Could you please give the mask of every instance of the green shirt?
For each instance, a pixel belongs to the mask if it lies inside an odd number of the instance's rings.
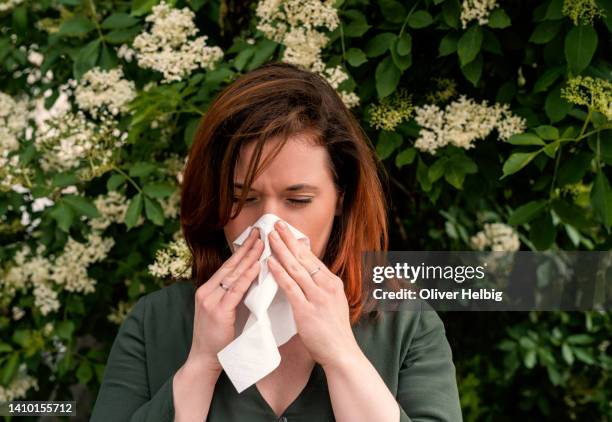
[[[122,324],[111,348],[100,389],[91,416],[90,422],[115,422],[126,421],[169,422],[174,420],[172,379],[175,373],[185,362],[191,347],[193,328],[195,290],[191,281],[181,281],[144,296],[138,300]],[[452,355],[441,319],[433,310],[414,311],[384,311],[378,321],[365,316],[353,328],[354,335],[363,352],[374,366],[400,405],[400,422],[448,421],[453,422],[462,420]],[[212,422],[238,421],[243,422],[322,422],[335,420],[323,368],[316,363],[306,386],[293,403],[278,418],[254,384],[239,394],[223,371],[219,377],[215,387],[207,421]]]

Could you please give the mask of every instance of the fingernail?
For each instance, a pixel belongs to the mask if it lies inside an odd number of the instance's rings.
[[[287,227],[287,226],[285,222],[281,220],[278,220],[277,224],[278,226],[281,230],[285,230]]]
[[[272,230],[270,233],[270,236],[273,238],[278,240],[279,239],[279,235],[277,231],[276,230]]]

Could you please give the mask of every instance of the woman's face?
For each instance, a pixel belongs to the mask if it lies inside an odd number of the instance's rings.
[[[320,259],[323,255],[332,229],[334,216],[341,213],[341,198],[335,188],[331,171],[328,164],[329,156],[325,147],[313,144],[306,134],[290,137],[277,155],[253,182],[242,211],[223,228],[229,246],[249,225],[255,223],[264,213],[273,213],[305,234],[310,240],[311,249]],[[250,143],[242,146],[234,177],[234,198],[240,198],[242,185],[245,180],[248,165],[256,143]],[[271,148],[279,139],[271,139],[264,144],[262,159],[271,153]],[[237,208],[236,201],[233,209]]]

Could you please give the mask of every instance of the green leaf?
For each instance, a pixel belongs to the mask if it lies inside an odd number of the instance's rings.
[[[346,53],[346,58],[348,62],[351,66],[357,67],[361,65],[366,62],[367,62],[367,58],[365,54],[361,49],[357,48],[350,48]]]
[[[57,34],[63,36],[83,36],[95,29],[95,24],[84,16],[80,15],[77,15],[64,22],[60,27]]]
[[[535,28],[528,41],[535,44],[546,44],[553,40],[553,39],[558,33],[561,27],[562,21],[545,21],[538,24]]]
[[[158,182],[146,184],[143,188],[143,192],[147,195],[151,197],[158,198],[162,198],[170,196],[175,191],[175,187],[165,182]]]
[[[372,26],[367,23],[365,15],[361,12],[354,9],[346,10],[342,13],[343,22],[347,20],[343,18],[348,18],[349,22],[343,26],[343,32],[346,37],[361,37]]]
[[[74,62],[73,67],[73,74],[76,79],[80,79],[84,73],[91,69],[97,64],[100,51],[100,39],[95,39],[81,48]]]
[[[128,43],[132,41],[140,31],[140,27],[135,27],[131,28],[117,29],[111,31],[104,36],[104,40],[109,43],[113,44],[117,44]]]
[[[401,37],[398,38],[396,50],[398,54],[404,56],[410,54],[412,49],[412,38],[410,34],[408,33],[403,33]]]
[[[148,175],[158,168],[155,164],[147,162],[137,162],[129,169],[129,176],[134,177],[144,177]]]
[[[608,180],[601,169],[596,175],[590,193],[590,198],[594,213],[607,230],[609,230],[612,220],[612,191]]]
[[[431,182],[434,182],[441,178],[444,175],[448,161],[448,157],[440,157],[429,167],[428,172],[428,177]]]
[[[500,180],[512,174],[517,172],[527,165],[539,152],[518,152],[516,153],[512,153],[503,166],[503,175]]]
[[[419,156],[417,163],[417,171],[416,175],[419,183],[424,192],[429,192],[432,187],[432,183],[428,176],[428,167]]]
[[[553,209],[563,223],[568,224],[579,229],[589,229],[592,225],[584,216],[584,209],[566,201],[561,199],[557,199],[552,202]]]
[[[455,29],[459,29],[460,23],[461,6],[458,0],[446,0],[442,5],[442,16],[445,23],[450,27]]]
[[[397,38],[396,34],[386,32],[384,33],[378,34],[372,38],[366,43],[365,48],[365,52],[368,57],[377,57],[385,53],[389,49],[393,42]]]
[[[458,42],[458,55],[460,59],[460,63],[462,67],[474,60],[480,51],[483,37],[482,31],[480,25],[473,25],[462,35]]]
[[[74,185],[79,181],[78,177],[74,173],[70,172],[66,172],[62,173],[54,174],[52,181],[52,185],[59,187],[64,187]]]
[[[132,0],[131,14],[135,16],[141,16],[147,14],[151,11],[152,7],[158,3],[159,3],[159,0]]]
[[[135,226],[142,212],[143,204],[143,194],[138,192],[131,200],[126,211],[125,218],[125,223],[128,229],[128,230]]]
[[[511,136],[506,142],[515,145],[545,145],[545,142],[533,133],[526,132],[524,133],[516,134]]]
[[[118,12],[110,15],[102,22],[101,27],[105,29],[120,29],[129,27],[135,25],[140,21],[138,19],[126,13]]]
[[[240,51],[235,57],[233,61],[234,66],[237,70],[242,71],[245,67],[250,59],[251,59],[255,52],[255,47],[249,47]]]
[[[574,75],[578,74],[588,67],[591,61],[598,44],[598,37],[594,28],[589,25],[573,26],[565,37],[565,56],[570,70]]]
[[[546,208],[547,204],[547,200],[535,200],[522,205],[514,210],[511,214],[508,220],[508,224],[516,226],[522,224],[526,223],[530,221],[541,213]]]
[[[2,385],[8,385],[13,379],[13,378],[17,372],[19,366],[20,360],[20,356],[19,352],[13,352],[8,359],[7,363],[3,364],[2,376],[0,381]]]
[[[534,367],[537,361],[536,351],[535,349],[531,349],[526,352],[524,356],[523,362],[525,366],[526,367],[530,369]]]
[[[511,21],[509,17],[503,9],[498,7],[491,12],[488,19],[488,25],[492,28],[505,28],[511,25]]]
[[[477,85],[482,73],[483,61],[482,55],[480,53],[477,58],[461,68],[461,70],[465,77],[475,86]]]
[[[410,147],[406,149],[397,154],[395,163],[396,167],[400,168],[405,165],[411,164],[416,156],[416,150],[414,147]]]
[[[533,92],[536,93],[541,92],[545,92],[563,73],[563,69],[560,67],[552,67],[554,68],[549,68],[539,77],[534,86]]]
[[[377,66],[375,73],[376,87],[377,93],[379,98],[384,98],[394,92],[399,82],[401,74],[400,71],[393,61],[391,56],[386,56]]]
[[[582,180],[590,166],[593,158],[593,154],[586,151],[582,151],[566,160],[559,168],[557,182],[559,186],[576,183]]]
[[[246,68],[247,71],[253,70],[269,60],[273,55],[275,51],[278,46],[278,44],[270,40],[264,39],[259,41],[256,45],[256,49],[252,59],[249,63]]]
[[[75,323],[69,320],[64,320],[66,321],[61,321],[57,323],[55,329],[55,333],[62,339],[67,340],[71,340],[75,327]]]
[[[86,385],[91,379],[93,375],[93,371],[90,364],[87,360],[83,360],[78,367],[76,373],[77,378],[81,384]]]
[[[127,180],[122,174],[114,173],[116,174],[111,175],[107,181],[107,191],[112,191],[117,190],[117,188]]]
[[[561,352],[562,350],[562,355],[566,363],[571,366],[573,364],[574,360],[574,356],[571,349],[567,343],[563,343],[562,345]]]
[[[393,61],[398,68],[402,72],[411,66],[412,62],[412,57],[410,54],[406,55],[401,55],[397,52],[399,39],[396,39],[393,43],[391,50],[391,54]]]
[[[559,130],[555,127],[548,125],[543,125],[536,127],[535,130],[539,137],[545,140],[556,140],[560,138]]]
[[[556,232],[550,212],[546,212],[533,220],[533,221],[530,225],[529,239],[538,250],[546,250],[550,248],[554,242],[556,236]]]
[[[566,340],[569,344],[576,345],[585,345],[592,344],[594,339],[591,335],[582,333],[584,334],[575,334],[568,336]]]
[[[378,3],[382,13],[385,19],[391,22],[399,23],[403,21],[407,13],[407,11],[403,4],[395,0],[379,0]]]
[[[447,33],[442,39],[440,43],[438,51],[439,51],[439,57],[447,56],[457,51],[458,38],[457,34],[451,33]]]
[[[164,221],[164,217],[163,210],[161,206],[158,201],[147,196],[144,197],[145,213],[147,218],[157,225],[163,225]]]
[[[425,10],[419,10],[411,14],[408,18],[408,25],[413,28],[417,29],[426,27],[430,25],[433,21],[432,16]]]
[[[62,201],[66,202],[70,207],[78,213],[86,216],[90,218],[96,218],[101,216],[95,205],[88,198],[78,195],[70,194],[62,197]]]
[[[546,114],[549,118],[552,123],[556,123],[562,120],[569,112],[572,108],[572,104],[568,102],[560,96],[561,84],[558,84],[554,89],[550,91],[545,101],[545,107],[544,107]]]
[[[390,156],[392,152],[401,146],[403,139],[401,135],[396,132],[388,131],[384,130],[379,133],[378,140],[376,147],[376,151],[380,158],[383,160]]]
[[[49,215],[56,220],[59,228],[65,232],[69,232],[71,226],[75,215],[73,209],[67,205],[64,201],[59,201],[53,206],[49,212]]]

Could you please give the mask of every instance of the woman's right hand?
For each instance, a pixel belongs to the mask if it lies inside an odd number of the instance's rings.
[[[236,308],[254,279],[256,278],[260,270],[259,259],[263,251],[263,243],[259,237],[259,230],[254,228],[245,242],[221,266],[208,281],[204,283],[195,291],[195,302],[194,325],[192,344],[187,361],[197,363],[199,367],[221,372],[222,368],[216,354],[234,339],[235,332]],[[229,288],[227,291],[221,287],[220,283]]]

